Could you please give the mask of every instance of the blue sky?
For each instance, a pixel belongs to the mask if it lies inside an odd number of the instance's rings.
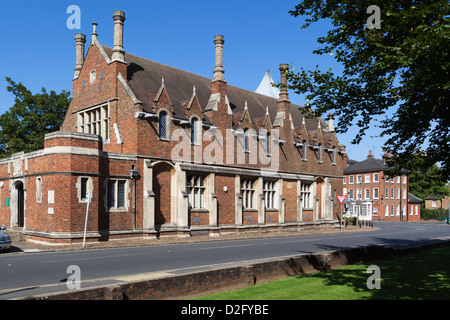
[[[224,55],[225,79],[229,84],[253,91],[257,88],[264,75],[265,70],[269,69],[274,80],[279,81],[279,63],[287,63],[297,68],[314,69],[317,64],[321,70],[330,69],[339,70],[340,66],[336,64],[332,56],[318,56],[311,53],[318,46],[316,39],[327,32],[331,25],[324,22],[312,26],[305,30],[300,29],[303,19],[292,17],[288,12],[295,7],[296,1],[236,0],[219,1],[203,0],[181,1],[167,0],[163,1],[113,0],[106,1],[94,0],[45,0],[41,1],[3,1],[0,23],[1,46],[0,57],[0,113],[4,113],[14,102],[14,96],[6,91],[6,75],[16,82],[21,82],[35,94],[44,88],[58,92],[63,90],[72,91],[72,81],[75,64],[75,47],[74,34],[78,32],[86,34],[88,43],[91,39],[92,22],[98,22],[97,34],[101,44],[113,47],[113,10],[123,10],[126,15],[124,34],[124,51],[207,77],[212,77],[214,66],[214,35],[221,34],[225,36]],[[351,145],[351,140],[357,132],[356,128],[338,136],[339,141],[346,145],[350,159],[364,160],[371,149],[376,157],[381,157],[383,140],[372,136],[378,135],[377,129],[371,129],[359,145]],[[71,14],[66,11],[70,5],[77,5],[81,11],[81,30],[67,28],[67,21]],[[302,106],[305,102],[304,97],[290,92],[290,101]]]

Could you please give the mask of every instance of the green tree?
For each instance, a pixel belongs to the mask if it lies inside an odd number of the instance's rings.
[[[413,165],[413,169],[409,175],[409,189],[410,193],[424,200],[427,196],[435,196],[439,198],[442,198],[450,194],[450,188],[446,185],[446,181],[442,180],[442,176],[441,169],[437,165],[427,166],[423,156],[419,154],[415,154],[412,161]]]
[[[348,0],[342,1],[328,0],[322,1],[304,0],[289,13],[296,17],[301,16],[306,17],[301,28],[308,28],[311,24],[320,20],[330,20],[333,28],[317,39],[320,47],[312,52],[319,55],[332,55],[343,67],[343,72],[338,75],[331,70],[321,71],[317,66],[315,70],[290,70],[287,74],[290,89],[299,94],[305,94],[314,109],[313,117],[333,112],[338,118],[337,133],[346,133],[350,126],[355,125],[360,129],[351,143],[358,144],[369,128],[378,125],[380,129],[380,136],[388,139],[383,147],[396,155],[388,164],[397,174],[401,168],[412,169],[414,161],[413,155],[420,150],[425,152],[424,165],[431,167],[437,163],[441,165],[443,178],[448,181],[450,170],[450,139],[449,135],[450,121],[449,102],[450,82],[450,21],[448,0],[427,0],[423,1],[407,0],[398,1],[378,0],[371,2],[359,0]],[[372,12],[367,13],[368,5],[376,5],[380,10],[380,28],[368,28]]]
[[[45,134],[59,130],[64,118],[70,102],[70,92],[63,91],[58,94],[53,91],[48,92],[43,87],[40,93],[33,95],[22,83],[16,83],[7,77],[6,80],[9,84],[6,90],[15,94],[15,103],[9,110],[0,116],[0,157],[10,157],[13,153],[22,151],[29,152],[44,148],[44,138]]]

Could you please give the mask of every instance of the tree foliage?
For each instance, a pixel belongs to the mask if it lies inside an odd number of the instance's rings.
[[[29,152],[44,148],[44,138],[45,134],[59,130],[64,118],[70,102],[70,92],[63,91],[58,94],[53,91],[47,92],[45,88],[42,88],[41,93],[33,94],[21,83],[16,83],[7,77],[6,80],[9,84],[6,90],[15,94],[15,103],[9,110],[0,116],[0,157],[9,157],[14,153],[22,151]]]
[[[306,70],[301,67],[299,72],[290,69],[287,75],[289,87],[299,94],[306,94],[317,117],[332,111],[338,118],[337,133],[346,133],[349,127],[355,125],[360,129],[351,143],[359,143],[369,128],[378,125],[380,129],[380,137],[388,138],[383,148],[395,154],[389,165],[399,173],[400,168],[412,169],[413,155],[421,150],[424,155],[425,164],[430,167],[436,163],[440,163],[445,181],[449,178],[450,168],[449,163],[450,147],[449,126],[450,59],[449,55],[450,41],[450,22],[448,0],[434,0],[416,1],[412,0],[396,1],[381,0],[370,2],[358,0],[337,1],[333,0],[320,1],[304,0],[289,13],[296,17],[301,16],[305,17],[303,28],[307,28],[312,24],[320,20],[331,20],[332,28],[327,34],[318,38],[319,48],[312,52],[319,55],[330,54],[342,65],[344,70],[341,74],[334,74],[332,70],[322,71],[317,66],[315,70]],[[369,29],[366,24],[371,15],[367,11],[369,4],[378,6],[381,11],[380,29]]]
[[[446,183],[441,179],[442,175],[441,169],[437,165],[433,165],[430,167],[426,165],[426,162],[423,157],[419,154],[415,154],[411,161],[413,165],[412,166],[413,168],[409,175],[409,192],[414,195],[424,200],[427,196],[434,196],[438,198],[442,198],[450,194],[450,190]]]

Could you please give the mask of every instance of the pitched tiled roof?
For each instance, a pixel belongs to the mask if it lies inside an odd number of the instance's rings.
[[[356,162],[353,164],[344,168],[344,174],[353,173],[367,172],[380,171],[388,170],[389,169],[381,159],[378,159],[371,157],[365,160],[360,162]]]
[[[205,108],[211,95],[211,79],[166,65],[139,57],[125,52],[125,60],[128,64],[127,77],[127,82],[137,99],[141,101],[143,110],[150,112],[151,104],[151,93],[157,91],[161,88],[162,78],[164,76],[164,82],[169,96],[174,108],[174,116],[181,119],[185,119],[181,101],[191,98],[193,91],[193,87],[195,84],[197,97],[203,109]],[[246,100],[252,120],[265,115],[267,106],[272,124],[277,114],[277,99],[233,86],[229,84],[227,86],[227,94],[231,108],[234,113],[243,112]],[[301,106],[295,104],[291,104],[291,112],[294,125],[301,125],[304,116],[299,109]],[[317,127],[317,119],[311,119],[305,118],[306,125],[309,130]],[[112,55],[112,48],[102,46],[109,57]],[[325,125],[327,124],[321,119],[319,120]]]
[[[409,193],[408,194],[408,202],[411,203],[418,203],[423,202],[423,200]]]

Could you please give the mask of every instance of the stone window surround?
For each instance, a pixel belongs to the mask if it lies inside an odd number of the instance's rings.
[[[102,137],[104,143],[109,143],[110,141],[109,125],[110,121],[110,106],[109,102],[94,106],[78,111],[77,114],[77,131],[81,133],[91,133],[87,131],[87,126],[92,125],[96,126],[100,123],[100,132],[95,134]],[[88,115],[98,110],[100,118],[98,120],[87,122]]]
[[[157,121],[158,127],[158,139],[161,141],[170,141],[171,135],[171,119],[169,110],[168,110],[164,108],[160,108],[158,111],[157,116],[158,114],[158,123]],[[166,133],[165,137],[161,137],[160,134],[160,116],[161,112],[165,112],[166,114]]]
[[[77,198],[79,203],[86,203],[89,201],[86,199],[82,199],[81,197],[81,193],[82,185],[81,187],[82,179],[83,178],[87,178],[86,192],[89,192],[91,196],[90,197],[92,200],[93,190],[93,182],[92,177],[82,175],[84,176],[79,176],[78,175],[76,184],[77,192]]]
[[[200,175],[187,175],[187,192],[189,196],[190,201],[189,209],[197,210],[198,209],[205,209],[205,199],[204,199],[206,191],[206,185],[205,181],[207,177]],[[192,185],[188,184],[192,182]]]
[[[43,185],[42,176],[38,176],[37,178],[36,176],[36,201],[37,203],[41,203],[42,201],[42,191]]]
[[[104,203],[105,211],[108,212],[125,212],[129,210],[130,208],[130,197],[129,195],[131,191],[130,187],[130,183],[129,179],[124,179],[123,177],[119,178],[116,178],[112,176],[107,179],[105,179],[104,190],[105,188],[104,199]],[[109,181],[125,181],[124,200],[125,207],[119,207],[121,208],[113,207],[109,207],[109,200],[108,195]],[[115,192],[115,197],[117,203],[118,195],[118,188],[116,183]]]
[[[265,200],[265,209],[278,209],[276,203],[277,203],[276,199],[277,191],[278,187],[277,189],[278,180],[272,179],[263,179],[263,192]]]

